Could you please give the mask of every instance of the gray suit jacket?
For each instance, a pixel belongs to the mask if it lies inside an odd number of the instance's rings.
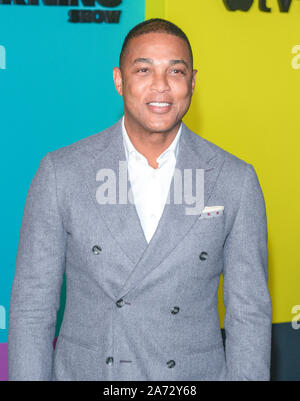
[[[120,121],[102,132],[47,154],[43,158],[28,191],[21,227],[9,314],[9,336],[8,343],[10,380],[148,380],[196,381],[201,380],[269,380],[272,313],[272,307],[267,285],[268,266],[266,210],[263,196],[255,170],[252,166],[194,133],[183,124],[176,169],[204,169],[205,188],[204,201],[206,206],[224,206],[224,212],[213,216],[186,215],[186,204],[167,203],[151,242],[147,244],[134,204],[100,205],[96,198],[96,191],[100,187],[95,175],[101,169],[110,169],[118,173],[119,160],[125,161]],[[61,287],[64,271],[66,275],[66,303],[64,317],[54,353],[52,348]],[[226,312],[225,320],[226,342],[224,350],[220,328],[217,292],[221,273],[223,276],[223,293]]]

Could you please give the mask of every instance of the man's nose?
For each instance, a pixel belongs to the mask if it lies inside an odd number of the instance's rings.
[[[154,74],[153,76],[153,80],[151,85],[151,89],[160,92],[168,91],[170,88],[168,80],[166,75],[164,74]]]

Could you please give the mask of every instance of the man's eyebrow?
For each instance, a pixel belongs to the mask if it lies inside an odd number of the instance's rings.
[[[139,58],[135,59],[133,63],[136,64],[134,63],[144,62],[148,63],[153,64],[153,59],[145,58]]]
[[[185,60],[181,59],[175,59],[173,60],[169,60],[169,63],[170,65],[183,64],[188,68],[189,68],[189,66],[187,62]],[[150,63],[148,64],[153,64],[153,59],[147,58],[136,58],[133,63],[135,64],[141,62]]]
[[[179,64],[184,64],[188,69],[189,67],[189,66],[187,62],[185,60],[181,59],[176,59],[178,60],[170,60],[170,64],[172,65]]]

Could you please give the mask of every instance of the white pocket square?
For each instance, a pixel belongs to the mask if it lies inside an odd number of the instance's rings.
[[[209,218],[219,216],[223,214],[224,210],[224,206],[206,206],[202,211],[200,215],[199,214],[199,218]]]
[[[224,210],[224,206],[207,206],[203,209],[202,213],[206,213],[219,211]]]

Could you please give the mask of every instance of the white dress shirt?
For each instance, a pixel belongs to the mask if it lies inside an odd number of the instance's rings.
[[[131,141],[126,131],[124,123],[124,117],[123,115],[122,124],[123,141],[128,165],[128,175],[132,190],[133,199],[147,242],[149,243],[156,229],[163,212],[167,199],[171,181],[173,176],[179,149],[179,140],[182,129],[181,125],[173,141],[167,149],[157,158],[158,168],[155,169],[149,165],[146,157],[136,150]]]

